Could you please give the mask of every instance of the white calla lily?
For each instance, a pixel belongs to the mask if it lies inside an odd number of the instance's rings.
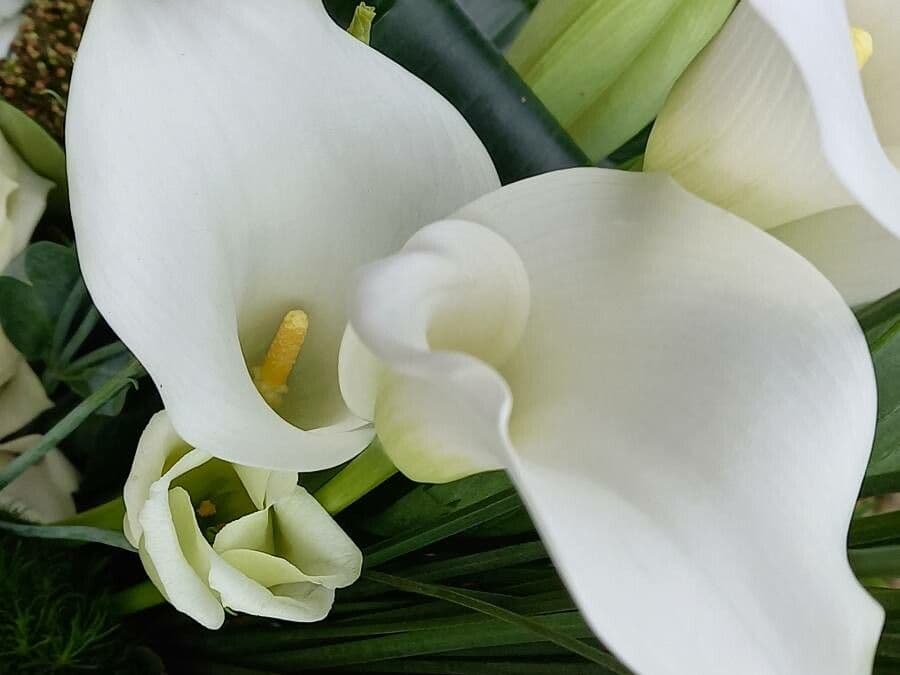
[[[146,570],[156,587],[174,606],[208,628],[219,628],[224,621],[224,609],[291,621],[308,622],[323,619],[332,607],[336,588],[348,586],[360,576],[362,553],[314,498],[297,485],[297,473],[277,472],[230,464],[189,446],[174,431],[165,412],[153,416],[140,440],[132,469],[123,491],[126,510],[124,533],[138,549]]]
[[[73,517],[77,510],[72,496],[78,489],[80,478],[76,470],[59,450],[53,449],[37,463],[31,466],[15,481],[0,491],[0,509],[27,520],[42,523],[51,523]],[[15,460],[17,456],[39,443],[42,436],[32,435],[22,437],[0,445],[0,468]]]
[[[345,373],[364,368],[376,393],[365,394],[356,378],[347,382],[347,397],[359,416],[373,417],[385,450],[403,470],[419,479],[445,480],[490,467],[507,467],[573,596],[599,637],[638,674],[773,675],[864,673],[870,671],[884,613],[864,592],[849,569],[845,549],[847,527],[871,445],[875,420],[875,383],[865,339],[841,296],[808,262],[752,225],[689,194],[665,176],[578,169],[538,177],[500,189],[414,235],[400,253],[364,268],[350,309],[352,325],[341,354]]]
[[[807,257],[832,280],[851,305],[872,301],[900,286],[900,176],[894,163],[900,158],[900,100],[896,92],[896,63],[900,41],[900,7],[890,0],[748,0],[739,4],[721,31],[678,81],[656,122],[647,147],[645,169],[669,171],[685,188],[763,227]]]
[[[498,186],[497,176],[483,146],[454,108],[421,81],[335,26],[319,0],[274,0],[267,2],[96,0],[75,67],[67,120],[70,191],[81,265],[97,307],[155,379],[177,432],[194,446],[242,463],[297,470],[318,470],[350,458],[370,442],[373,432],[347,411],[337,385],[337,355],[346,320],[344,299],[355,267],[393,251],[417,229]],[[263,362],[281,320],[291,310],[303,310],[308,318],[308,338],[289,381],[264,382],[267,394],[283,397],[278,416],[259,394],[249,371]],[[303,336],[294,332],[296,350]]]

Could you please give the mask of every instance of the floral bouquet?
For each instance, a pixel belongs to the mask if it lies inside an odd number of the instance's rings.
[[[878,0],[384,0],[9,0],[0,4],[0,426],[0,672],[259,675],[296,672],[461,674],[851,675],[900,673],[900,188],[900,2]]]

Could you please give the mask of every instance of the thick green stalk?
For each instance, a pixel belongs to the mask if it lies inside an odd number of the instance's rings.
[[[377,438],[370,446],[316,492],[314,496],[330,514],[337,514],[397,473],[397,469],[382,449],[381,442]]]
[[[55,524],[65,526],[84,526],[117,531],[121,531],[125,514],[125,506],[123,498],[119,497],[91,509],[81,512],[70,518]]]
[[[139,612],[164,603],[165,599],[150,581],[145,581],[118,593],[113,596],[113,606],[116,612],[121,615],[125,615]]]
[[[19,456],[0,471],[0,491],[30,467],[40,461],[43,457],[76,429],[92,414],[118,395],[121,391],[132,385],[135,379],[143,374],[143,369],[138,361],[133,360],[77,406],[45,434],[37,444]]]
[[[672,87],[694,58],[719,30],[733,9],[736,0],[542,0],[506,54],[510,62],[581,148],[595,161],[607,156],[652,121],[662,107]]]
[[[900,545],[890,545],[870,548],[850,549],[848,553],[850,564],[857,576],[861,578],[888,577],[900,577]]]

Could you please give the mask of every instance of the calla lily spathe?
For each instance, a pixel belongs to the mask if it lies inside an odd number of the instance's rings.
[[[346,323],[345,298],[355,267],[391,252],[419,228],[498,186],[498,179],[486,151],[460,115],[434,91],[389,60],[337,28],[318,0],[220,3],[214,0],[98,0],[94,4],[75,68],[67,118],[68,157],[73,218],[84,277],[98,308],[154,378],[177,433],[196,447],[242,463],[297,470],[319,470],[350,458],[372,441],[372,431],[346,411],[336,377],[339,343]],[[310,316],[309,334],[279,416],[260,398],[249,371],[260,363],[283,315],[294,308]]]
[[[867,347],[852,314],[834,288],[805,260],[750,224],[693,197],[664,176],[578,168],[539,177],[500,189],[417,233],[399,254],[364,268],[352,304],[352,329],[341,353],[343,373],[369,372],[371,385],[359,390],[360,378],[349,378],[344,393],[357,415],[373,419],[384,449],[405,473],[419,479],[449,478],[499,466],[510,471],[559,570],[592,628],[635,673],[645,674],[842,675],[869,672],[884,613],[859,585],[846,562],[846,529],[871,446],[875,415],[875,388]]]
[[[740,3],[719,34],[682,76],[659,116],[647,146],[645,169],[669,171],[687,189],[759,225],[807,257],[834,283],[851,305],[870,302],[900,286],[900,177],[892,161],[900,160],[900,101],[897,94],[897,61],[900,51],[900,5],[890,0],[811,0],[809,0],[750,0]],[[851,38],[851,26],[871,34],[872,56],[859,72]]]
[[[311,469],[339,463],[371,439],[370,419],[398,467],[419,480],[440,481],[496,466],[509,469],[562,574],[597,634],[641,675],[864,672],[870,666],[883,614],[853,579],[844,551],[847,524],[875,428],[875,385],[865,341],[841,296],[805,260],[752,226],[690,195],[665,178],[588,169],[554,173],[496,191],[496,178],[479,142],[449,105],[419,82],[334,27],[316,0],[239,3],[97,0],[78,60],[68,120],[71,189],[81,262],[96,303],[158,383],[177,434],[202,451],[263,468]],[[284,421],[268,407],[250,379],[282,317],[293,308],[307,311],[308,337],[282,409]],[[357,287],[350,278],[360,265],[402,251],[365,269]],[[209,625],[219,621],[218,605],[207,601]]]

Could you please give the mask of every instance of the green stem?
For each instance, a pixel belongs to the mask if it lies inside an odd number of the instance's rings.
[[[55,524],[66,526],[85,526],[118,531],[122,530],[125,508],[124,499],[120,497],[78,514]]]
[[[143,369],[138,361],[132,359],[127,366],[113,376],[102,386],[85,399],[47,432],[38,443],[5,466],[0,473],[0,491],[7,486],[30,467],[40,461],[45,455],[73,432],[93,413],[115,397],[124,389],[133,384],[133,380],[143,374]]]
[[[67,335],[75,315],[78,309],[87,295],[87,290],[83,280],[79,280],[70,293],[60,313],[52,340],[51,352],[54,362],[57,361],[61,352]]]
[[[112,599],[115,611],[121,615],[133,614],[165,603],[165,599],[155,586],[149,580],[131,587],[114,595]]]
[[[73,373],[102,362],[124,353],[128,351],[124,344],[120,342],[116,342],[97,349],[78,359],[69,364],[66,370],[69,373]]]
[[[87,339],[96,326],[99,321],[100,316],[98,310],[92,306],[81,322],[60,356],[58,366],[64,369]]]
[[[370,446],[316,492],[314,496],[331,515],[337,514],[380,485],[396,473],[397,469],[382,449],[380,441],[376,438]]]

